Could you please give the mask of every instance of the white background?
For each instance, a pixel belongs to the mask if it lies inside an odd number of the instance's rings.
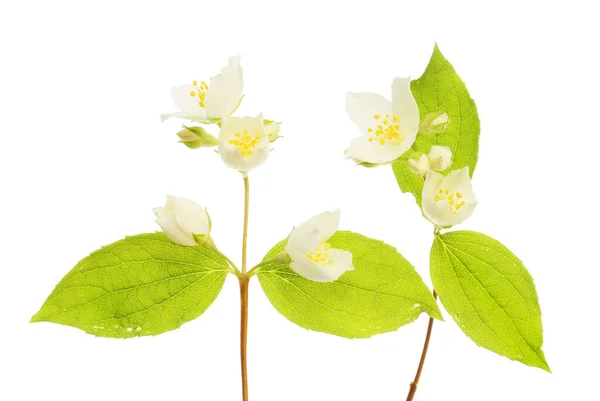
[[[342,227],[392,243],[413,263],[429,285],[428,258],[432,230],[408,195],[400,194],[390,168],[363,169],[344,159],[343,151],[358,132],[344,113],[346,91],[372,91],[388,95],[393,76],[421,76],[436,41],[467,84],[481,117],[480,159],[473,182],[480,206],[462,228],[485,232],[503,242],[523,260],[535,279],[543,312],[545,351],[554,374],[515,363],[474,345],[451,320],[436,324],[417,400],[597,400],[598,364],[598,234],[600,193],[598,179],[600,64],[597,57],[600,34],[593,2],[452,2],[431,2],[213,1],[128,2],[3,1],[0,7],[0,138],[1,282],[0,398],[4,400],[60,399],[65,400],[241,400],[238,360],[238,287],[231,276],[219,297],[203,316],[175,331],[155,337],[126,340],[99,339],[72,328],[47,323],[27,324],[57,282],[87,253],[124,236],[157,229],[150,209],[163,203],[167,193],[195,199],[210,209],[216,243],[233,258],[239,261],[243,196],[242,179],[209,150],[191,151],[176,142],[180,121],[159,122],[159,113],[176,111],[170,100],[170,87],[213,76],[231,55],[242,54],[246,97],[238,115],[264,112],[267,118],[284,121],[283,140],[277,142],[268,163],[251,174],[250,263],[255,263],[296,224],[324,210],[342,208]],[[353,341],[304,330],[277,314],[254,279],[250,289],[249,371],[252,401],[289,400],[403,400],[418,363],[427,321],[426,316],[394,333]]]

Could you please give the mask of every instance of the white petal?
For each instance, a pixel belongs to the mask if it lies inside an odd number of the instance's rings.
[[[182,112],[194,115],[202,114],[203,112],[202,107],[200,107],[198,97],[189,95],[193,92],[197,94],[197,89],[192,85],[183,85],[172,88],[171,92],[171,96],[176,107],[180,109]]]
[[[390,114],[392,110],[392,106],[389,100],[380,95],[372,93],[354,93],[350,92],[347,94],[346,105],[346,110],[350,119],[359,129],[364,134],[368,134],[368,129],[376,127],[380,122],[373,117],[377,114],[381,115]]]
[[[328,252],[331,259],[335,262],[326,267],[328,276],[332,278],[332,281],[337,279],[345,272],[354,270],[352,259],[353,256],[351,252],[344,250],[332,248]]]
[[[158,207],[153,209],[153,213],[158,217],[159,216],[163,213],[165,213],[165,208],[163,207]]]
[[[434,171],[430,171],[425,178],[425,183],[423,184],[422,201],[423,205],[427,202],[433,202],[433,199],[437,193],[441,183],[444,178],[444,176]]]
[[[322,238],[315,222],[307,222],[295,228],[289,236],[286,244],[285,251],[290,257],[295,256],[305,255],[315,250],[319,245]]]
[[[335,261],[333,265],[323,266],[315,263],[304,255],[301,255],[295,259],[294,258],[290,264],[290,268],[303,277],[310,280],[318,282],[329,282],[337,280],[345,271],[353,270],[351,259],[352,259],[351,253],[346,251],[330,249],[335,252],[330,252],[332,257],[337,257],[339,261]]]
[[[172,208],[177,224],[184,233],[204,235],[209,233],[209,227],[208,218],[205,209],[192,200],[178,197],[169,196],[169,198],[172,203]]]
[[[200,109],[198,112],[194,113],[182,112],[163,114],[160,115],[161,123],[171,118],[176,118],[187,119],[192,121],[201,122],[208,122],[206,115],[203,109]]]
[[[340,221],[341,213],[339,209],[332,212],[330,211],[324,212],[312,218],[311,220],[314,221],[319,231],[322,240],[325,241],[331,237],[338,229]]]
[[[472,185],[469,175],[469,167],[467,166],[459,170],[454,170],[449,173],[443,180],[441,184],[444,188],[449,188],[455,191],[461,192],[465,197],[465,201],[469,201],[474,200],[474,197]]]
[[[395,78],[392,85],[392,108],[393,114],[398,116],[400,120],[400,133],[403,138],[405,137],[412,141],[409,147],[414,143],[419,126],[419,121],[420,117],[418,107],[410,88],[410,77],[405,78]]]
[[[187,234],[181,230],[177,224],[173,215],[169,213],[163,213],[155,220],[161,227],[163,231],[174,243],[185,246],[195,246],[196,242],[192,234]]]
[[[345,153],[346,157],[359,161],[378,164],[389,163],[396,159],[409,149],[412,144],[406,141],[396,144],[387,142],[382,145],[375,140],[373,142],[369,142],[369,137],[365,135],[353,139],[350,146]]]
[[[240,63],[240,56],[229,58],[228,65],[221,69],[221,73],[211,78],[208,91],[206,96],[205,105],[206,112],[208,117],[214,117],[219,118],[230,115],[237,107],[242,96],[243,86],[243,72]]]

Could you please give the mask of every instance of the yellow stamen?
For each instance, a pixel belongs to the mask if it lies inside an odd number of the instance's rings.
[[[366,132],[373,134],[369,140],[369,142],[373,142],[372,138],[376,138],[380,145],[384,145],[387,141],[396,144],[401,143],[403,139],[401,138],[400,133],[399,116],[390,116],[390,114],[385,114],[385,118],[382,120],[381,114],[374,114],[373,117],[376,121],[381,120],[381,124],[377,124],[373,127],[368,128]]]
[[[310,259],[310,260],[326,268],[328,265],[334,264],[334,261],[329,253],[324,253],[321,251],[331,249],[331,244],[321,241],[319,246],[313,251],[305,255]]]
[[[229,139],[229,144],[234,145],[242,156],[250,156],[253,152],[254,149],[259,143],[262,138],[262,135],[252,135],[246,128],[243,133],[237,132],[234,135],[234,139]]]
[[[459,192],[452,193],[449,189],[439,189],[437,193],[433,198],[433,199],[436,204],[442,201],[445,201],[454,215],[458,213],[461,208],[467,204],[464,200],[461,201],[464,195]]]

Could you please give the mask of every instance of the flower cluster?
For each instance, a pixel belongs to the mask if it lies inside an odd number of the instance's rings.
[[[233,117],[232,114],[240,107],[243,97],[243,72],[240,62],[240,56],[229,58],[228,65],[222,68],[220,73],[207,81],[194,81],[190,84],[174,87],[171,92],[172,99],[179,112],[161,115],[161,122],[171,118],[179,118],[206,125],[215,124],[221,128],[217,139],[200,126],[184,126],[182,130],[177,133],[182,143],[193,149],[218,146],[218,152],[225,164],[230,167],[245,174],[264,163],[270,154],[270,143],[279,137],[279,124],[268,120],[264,120],[262,113],[252,117]]]
[[[421,201],[423,213],[437,228],[445,228],[461,223],[471,215],[476,205],[475,199],[470,179],[468,167],[452,171],[452,150],[447,146],[432,145],[426,153],[415,151],[414,146],[418,135],[428,135],[444,133],[450,121],[446,112],[436,112],[428,113],[421,122],[418,106],[410,88],[410,77],[393,79],[391,101],[377,94],[371,93],[347,93],[346,110],[350,120],[361,130],[362,136],[353,139],[345,155],[360,165],[371,167],[384,164],[399,163],[406,163],[409,170],[424,179]]]
[[[192,149],[216,146],[219,154],[225,165],[240,172],[246,177],[248,172],[264,163],[269,158],[270,144],[279,138],[280,124],[264,119],[262,113],[252,117],[235,117],[231,115],[240,107],[243,96],[243,75],[239,56],[229,58],[229,64],[222,68],[220,73],[209,80],[176,87],[170,92],[175,105],[181,112],[160,115],[162,121],[172,118],[179,118],[206,125],[216,124],[221,128],[217,139],[201,126],[184,126],[177,134],[183,144]],[[284,252],[276,259],[289,264],[290,268],[306,279],[321,282],[337,280],[344,272],[354,269],[351,252],[333,248],[327,241],[339,228],[340,210],[333,212],[326,212],[316,216],[297,227],[290,233]],[[164,232],[174,243],[184,246],[198,246],[215,247],[210,235],[211,219],[205,209],[193,201],[168,195],[166,206],[154,209],[156,220]],[[384,123],[389,126],[386,136],[394,137],[393,119]]]

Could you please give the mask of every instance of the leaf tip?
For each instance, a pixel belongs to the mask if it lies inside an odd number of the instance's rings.
[[[46,321],[41,315],[41,311],[39,311],[39,312],[33,315],[30,320],[29,323],[34,323]]]
[[[538,353],[537,352],[539,360],[540,363],[535,365],[535,367],[537,367],[547,372],[552,374],[551,367],[550,369],[549,365],[546,360],[545,357],[543,350],[540,349]]]

